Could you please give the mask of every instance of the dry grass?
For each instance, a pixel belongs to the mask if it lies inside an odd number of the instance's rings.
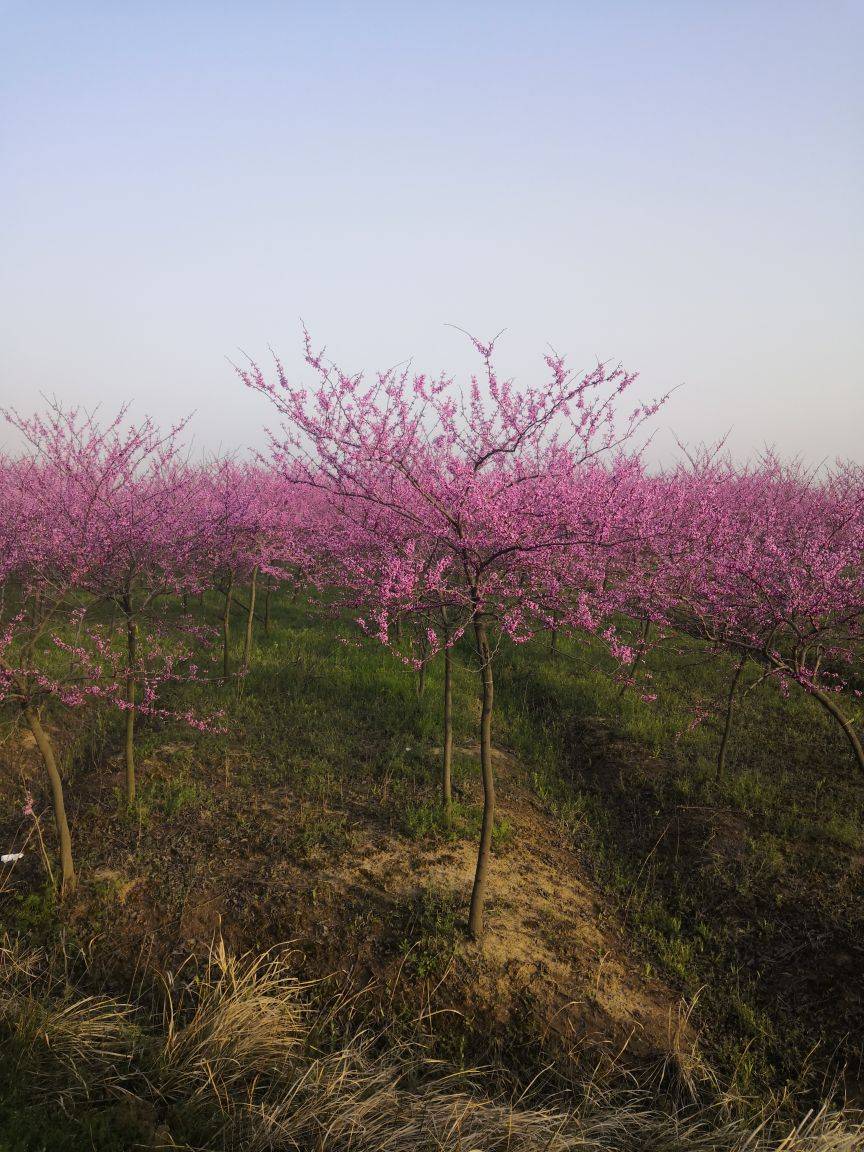
[[[280,947],[262,955],[237,957],[227,951],[221,937],[214,945],[203,971],[192,968],[191,978],[184,980],[182,975],[160,978],[165,995],[162,1017],[162,1041],[159,1055],[163,1089],[179,1099],[199,1100],[212,1094],[225,1105],[255,1089],[262,1078],[290,1078],[307,1039],[309,1029],[308,986],[293,975],[290,953]]]
[[[396,1039],[395,1033],[361,1027],[362,1001],[329,993],[323,985],[303,983],[296,975],[296,955],[283,948],[258,956],[233,956],[219,940],[202,966],[190,961],[176,976],[161,975],[133,1004],[100,995],[81,995],[43,954],[8,943],[0,951],[0,1026],[17,1061],[18,1074],[34,1085],[43,1098],[60,1097],[68,1107],[82,1106],[82,1097],[126,1096],[167,1120],[155,1135],[163,1147],[267,1152],[308,1149],[313,1152],[707,1152],[857,1152],[864,1147],[864,1117],[851,1111],[819,1111],[792,1130],[770,1115],[750,1124],[734,1118],[726,1102],[669,1113],[646,1093],[604,1094],[595,1083],[582,1092],[579,1103],[538,1105],[534,1100],[504,1100],[491,1093],[489,1078],[476,1073],[455,1073],[428,1059],[421,1044]],[[186,1144],[171,1138],[171,1128],[185,1132]]]
[[[14,1051],[20,1069],[32,1080],[48,1089],[61,1086],[63,1096],[88,1095],[93,1084],[105,1088],[122,1085],[132,1065],[136,1044],[135,1009],[130,1005],[104,995],[80,995],[64,976],[62,967],[59,976],[40,951],[7,941],[0,948],[0,1027],[12,1034],[14,1045],[5,1047],[7,1057]]]

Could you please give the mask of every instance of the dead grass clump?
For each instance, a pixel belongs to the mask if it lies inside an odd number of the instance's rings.
[[[134,1058],[138,1034],[135,1022],[135,1010],[131,1005],[105,995],[83,995],[62,976],[57,979],[42,950],[24,948],[19,942],[6,940],[0,947],[0,1027],[12,1040],[4,1048],[4,1059],[13,1061],[35,1083],[46,1089],[60,1085],[64,1096],[88,1096],[93,1085],[103,1092],[120,1087],[128,1075]]]
[[[92,1108],[102,1095],[123,1096],[160,1121],[154,1137],[162,1147],[231,1152],[657,1152],[860,1152],[864,1147],[864,1115],[850,1111],[817,1111],[792,1130],[773,1115],[754,1122],[735,1118],[721,1099],[668,1112],[648,1092],[611,1095],[590,1084],[578,1100],[506,1100],[490,1091],[491,1078],[475,1072],[455,1072],[429,1059],[421,1044],[400,1040],[393,1029],[363,1028],[363,1000],[329,993],[323,986],[298,980],[291,950],[277,949],[260,956],[233,956],[219,940],[204,965],[187,964],[175,977],[164,975],[131,1003],[76,991],[64,975],[55,979],[46,956],[10,943],[0,949],[0,1025],[18,1062],[18,1077],[42,1098],[61,1097],[74,1109]]]
[[[232,955],[220,938],[215,942],[203,970],[189,963],[190,975],[162,976],[160,981],[165,992],[158,1057],[162,1090],[177,1099],[194,1099],[210,1095],[224,1103],[243,1095],[263,1078],[292,1077],[294,1062],[307,1042],[309,1027],[309,986],[293,975],[290,951],[280,947],[262,955]]]

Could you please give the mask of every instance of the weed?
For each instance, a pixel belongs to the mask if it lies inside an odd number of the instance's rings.
[[[454,895],[425,887],[410,903],[406,910],[404,936],[400,946],[406,957],[403,972],[419,979],[439,976],[455,953],[461,934],[461,925],[464,919],[464,909]]]

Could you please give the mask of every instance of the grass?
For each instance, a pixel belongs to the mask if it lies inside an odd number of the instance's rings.
[[[404,974],[412,978],[423,979],[442,976],[450,960],[457,950],[462,936],[462,923],[466,909],[451,894],[438,892],[430,888],[423,888],[406,910],[404,932],[400,946],[405,955]]]
[[[632,688],[622,696],[610,678],[610,665],[596,645],[563,644],[557,661],[537,646],[505,649],[497,675],[503,735],[528,766],[535,790],[560,823],[563,835],[581,848],[628,925],[650,971],[662,973],[690,997],[699,994],[698,1019],[714,1058],[727,1075],[746,1083],[747,1092],[818,1090],[829,1066],[837,1070],[860,1059],[857,1036],[864,1022],[860,998],[835,995],[848,984],[843,957],[859,952],[864,916],[861,887],[864,792],[842,734],[801,691],[784,698],[773,682],[760,683],[750,670],[736,716],[725,774],[715,773],[722,704],[733,666],[707,656],[700,644],[675,637],[649,656],[647,670],[657,702],[647,702]],[[698,708],[707,714],[699,725],[692,722]]]
[[[542,638],[530,645],[502,645],[496,664],[495,743],[513,751],[560,838],[586,862],[629,935],[644,973],[660,977],[697,1006],[692,1017],[718,1075],[752,1108],[785,1095],[816,1102],[860,1052],[864,999],[854,991],[864,933],[862,886],[864,795],[841,734],[803,692],[788,697],[748,671],[722,778],[715,773],[720,711],[732,668],[690,640],[672,638],[649,655],[645,669],[654,703],[632,687],[622,695],[600,646],[561,640],[555,657]],[[255,916],[255,938],[266,948],[289,920],[270,898],[267,878],[290,866],[311,876],[311,907],[290,914],[327,917],[315,870],[342,861],[347,872],[361,849],[356,820],[371,811],[385,834],[426,846],[477,838],[480,813],[474,745],[479,711],[471,650],[464,644],[454,661],[455,789],[452,828],[444,827],[439,801],[441,664],[433,661],[421,699],[413,675],[394,654],[358,637],[353,626],[281,599],[274,602],[272,633],[257,635],[253,666],[241,685],[191,685],[175,691],[174,703],[203,712],[225,709],[224,731],[197,732],[174,720],[141,720],[138,733],[139,799],[131,812],[117,793],[114,824],[89,828],[88,817],[105,808],[106,765],[119,760],[121,733],[118,718],[94,712],[86,724],[51,716],[53,730],[70,733],[62,744],[73,807],[73,832],[82,876],[102,861],[104,834],[119,846],[124,878],[101,893],[99,931],[108,931],[118,891],[145,868],[155,872],[154,897],[179,926],[187,914],[190,879],[204,855],[195,838],[207,835],[211,850],[240,859],[254,850],[256,889],[237,891],[238,908]],[[435,982],[460,950],[462,907],[445,894],[425,889],[382,928],[380,910],[356,910],[370,934],[396,932],[406,979]],[[130,1147],[164,1104],[170,1070],[159,1064],[157,1103],[94,1088],[99,1102],[69,1147]],[[71,921],[35,880],[29,892],[3,896],[4,925],[30,945],[51,950],[60,938],[86,953],[95,925]],[[34,1112],[27,1137],[7,1137],[8,1148],[64,1147],[38,1132],[51,1119]],[[519,853],[518,832],[503,815],[494,826],[494,851]],[[228,1129],[219,1109],[215,1139],[253,1140],[232,1112]],[[277,1126],[248,1145],[262,1148],[287,1117],[268,1095]],[[152,1020],[141,1023],[137,1002],[132,1012],[151,1048],[160,1034]],[[391,1098],[404,1073],[385,1061]],[[135,1048],[136,1075],[150,1076],[153,1068]],[[197,1100],[207,1086],[177,1092],[176,1100]],[[194,1147],[194,1119],[176,1126]],[[14,1132],[9,1105],[1,1105],[0,1118]],[[407,1083],[419,1075],[412,1055]],[[6,1080],[9,1091],[20,1096],[20,1083]],[[112,1126],[126,1143],[110,1144]],[[493,1099],[490,1115],[506,1115]]]
[[[478,1152],[636,1151],[648,1147],[691,1152],[853,1152],[864,1136],[859,1114],[820,1111],[793,1128],[766,1112],[757,1128],[737,1121],[723,1101],[711,1112],[660,1111],[639,1094],[611,1096],[590,1083],[583,1086],[579,1106],[561,1099],[541,1105],[528,1096],[514,1101],[496,1093],[491,1075],[448,1069],[427,1057],[420,1032],[411,1038],[362,1026],[357,997],[304,982],[296,971],[296,957],[282,948],[260,955],[234,955],[218,940],[204,962],[190,961],[180,973],[164,973],[130,998],[92,994],[74,982],[55,983],[58,960],[8,941],[0,951],[0,1022],[8,1038],[0,1078],[5,1090],[0,1105],[0,1148],[14,1152],[43,1148],[116,1152],[136,1145],[241,1150],[308,1148],[378,1152],[470,1148]],[[446,909],[432,896],[418,907],[419,923],[431,925],[438,940],[451,921]]]

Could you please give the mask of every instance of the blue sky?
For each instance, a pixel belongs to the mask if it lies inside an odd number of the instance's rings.
[[[485,337],[503,328],[500,369],[525,380],[538,376],[546,343],[569,352],[574,368],[611,357],[641,371],[644,396],[682,384],[662,415],[657,453],[671,451],[670,428],[689,442],[730,435],[742,457],[768,443],[815,461],[843,454],[864,461],[863,201],[864,197],[863,3],[280,3],[0,3],[2,136],[0,140],[0,401],[31,410],[42,393],[111,410],[124,400],[166,422],[194,410],[196,438],[210,448],[260,444],[268,406],[239,386],[227,361],[241,349],[263,359],[269,343],[300,373],[298,318],[349,369],[386,366],[410,356],[425,370],[469,371],[475,361],[450,321]]]

